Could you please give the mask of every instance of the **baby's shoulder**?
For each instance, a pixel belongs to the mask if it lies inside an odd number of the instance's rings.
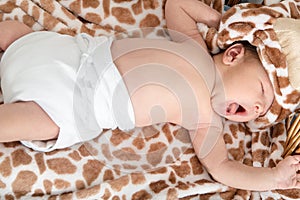
[[[202,46],[197,43],[193,41],[187,41],[180,44],[180,45],[182,49],[182,58],[186,60],[193,68],[195,72],[200,74],[205,82],[206,82],[206,85],[211,92],[213,88],[215,83],[216,73],[216,69],[214,61],[212,57]]]

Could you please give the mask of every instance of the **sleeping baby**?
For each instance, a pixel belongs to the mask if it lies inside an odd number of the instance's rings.
[[[1,60],[0,73],[4,104],[0,106],[0,142],[20,141],[25,145],[37,151],[50,151],[67,147],[79,142],[90,140],[96,137],[105,129],[113,129],[118,128],[125,131],[138,127],[165,122],[175,123],[189,130],[190,136],[196,153],[199,159],[215,179],[231,187],[252,190],[264,190],[294,188],[300,188],[297,172],[300,168],[300,156],[288,156],[274,168],[260,168],[250,167],[228,159],[227,152],[222,136],[223,125],[222,118],[240,122],[250,121],[266,114],[274,100],[273,86],[255,50],[251,45],[243,43],[235,43],[222,52],[211,57],[195,23],[201,22],[211,27],[218,27],[221,15],[205,4],[196,0],[167,0],[165,14],[169,33],[173,41],[158,39],[129,38],[117,40],[112,37],[92,37],[82,33],[74,37],[51,32],[33,32],[24,24],[14,21],[0,22],[0,47],[5,52]]]

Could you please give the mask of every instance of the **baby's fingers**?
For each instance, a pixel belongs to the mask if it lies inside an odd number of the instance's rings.
[[[300,155],[294,155],[292,156],[296,161],[300,162]]]
[[[298,174],[297,173],[299,170],[300,172],[300,163],[298,162],[294,164],[289,165],[294,169],[294,173],[296,174],[297,174],[297,179],[297,181],[300,181],[300,177],[298,177],[300,174]]]
[[[287,164],[294,164],[295,165],[300,163],[300,155],[292,155],[294,156],[289,156],[284,159],[285,160],[289,163]]]
[[[300,171],[300,163],[296,164],[294,164],[295,168],[296,173],[298,171]],[[299,180],[300,182],[300,179],[298,179]]]
[[[296,177],[296,183],[294,188],[300,189],[300,174],[297,174]]]

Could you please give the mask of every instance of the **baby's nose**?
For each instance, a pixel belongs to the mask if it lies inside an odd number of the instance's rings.
[[[260,103],[256,103],[254,107],[256,113],[260,115],[263,115],[264,113],[263,114],[264,110],[264,106]]]

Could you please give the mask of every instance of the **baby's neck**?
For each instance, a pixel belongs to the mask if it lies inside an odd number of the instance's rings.
[[[223,82],[222,72],[220,69],[220,65],[222,65],[221,60],[221,56],[219,53],[218,55],[214,55],[213,58],[215,65],[214,64],[215,70],[214,86],[211,95],[211,103],[213,110],[217,111],[216,107],[217,105],[218,107],[220,102],[224,102],[225,98],[225,90]]]

